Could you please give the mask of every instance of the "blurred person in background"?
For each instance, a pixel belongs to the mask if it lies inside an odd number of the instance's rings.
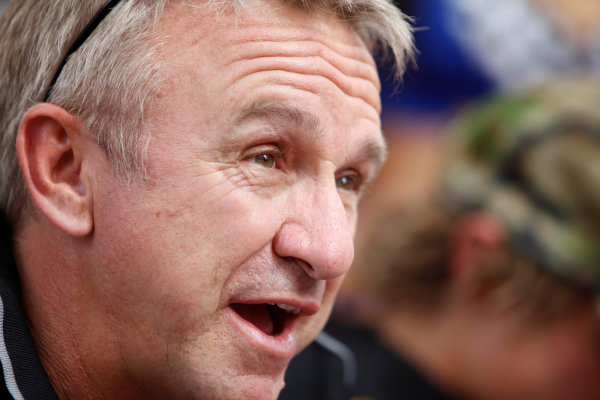
[[[600,318],[598,304],[600,282],[600,82],[584,79],[551,85],[519,96],[498,96],[466,111],[455,121],[448,137],[448,153],[441,180],[439,197],[434,201],[388,217],[370,243],[368,260],[370,279],[362,283],[381,298],[378,308],[368,308],[361,314],[364,320],[374,326],[386,344],[415,365],[441,387],[464,398],[483,400],[539,399],[547,400],[600,399]]]

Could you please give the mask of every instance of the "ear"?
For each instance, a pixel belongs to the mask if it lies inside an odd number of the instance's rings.
[[[472,285],[477,285],[477,269],[486,256],[488,254],[504,245],[506,238],[505,227],[492,215],[481,212],[476,213],[474,212],[465,215],[460,218],[453,233],[450,252],[450,269],[452,276],[454,282],[471,288],[470,293],[474,290],[478,292],[480,288]]]
[[[86,131],[82,122],[75,116],[59,106],[47,103],[41,103],[30,108],[23,118],[19,127],[16,146],[19,161],[32,201],[41,214],[57,228],[68,235],[81,237],[90,233],[93,227],[92,198],[87,180],[82,175],[82,164],[86,154]]]

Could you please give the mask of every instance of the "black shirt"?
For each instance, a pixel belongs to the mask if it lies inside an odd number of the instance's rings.
[[[346,324],[333,320],[326,326],[323,334],[291,361],[285,377],[286,384],[280,395],[279,400],[346,400],[350,399],[373,400],[450,400],[449,396],[445,394],[412,365],[379,342],[373,332],[368,328]]]

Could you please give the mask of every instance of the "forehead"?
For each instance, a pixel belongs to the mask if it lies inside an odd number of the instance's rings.
[[[310,11],[291,5],[292,1],[270,0],[253,0],[239,1],[227,0],[218,2],[194,1],[174,2],[165,12],[158,26],[161,33],[175,34],[180,39],[187,36],[192,37],[194,31],[201,27],[211,37],[231,40],[247,38],[259,40],[264,37],[269,39],[269,35],[261,35],[254,31],[250,31],[246,34],[246,29],[254,28],[286,27],[300,30],[304,29],[308,38],[319,30],[323,38],[331,37],[348,45],[366,50],[364,43],[354,31],[350,22],[344,21],[343,17],[331,12],[314,8]],[[372,62],[369,52],[365,50],[360,57],[367,62]],[[230,34],[224,38],[216,33],[221,30],[227,30]],[[291,39],[301,36],[297,34],[283,39]],[[344,32],[351,33],[345,37]]]
[[[351,25],[330,13],[323,11],[311,13],[291,6],[282,1],[245,1],[246,6],[226,7],[221,3],[192,6],[186,3],[177,5],[167,11],[159,26],[159,36],[162,43],[161,55],[174,70],[179,62],[185,62],[190,50],[202,53],[202,61],[194,67],[197,76],[192,77],[196,83],[203,80],[208,86],[216,81],[206,80],[206,73],[219,71],[218,80],[224,87],[257,70],[276,70],[300,73],[306,75],[321,75],[330,80],[346,94],[364,101],[378,114],[380,110],[379,90],[380,85],[376,67],[371,54]],[[246,69],[235,74],[236,67],[243,64]],[[307,58],[312,58],[313,65],[307,65]],[[245,61],[253,61],[252,65]]]

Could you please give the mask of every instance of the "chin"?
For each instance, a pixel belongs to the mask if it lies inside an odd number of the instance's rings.
[[[283,389],[284,384],[283,375],[274,381],[272,379],[263,377],[253,377],[255,378],[248,377],[244,379],[245,381],[241,383],[239,387],[234,389],[237,393],[230,399],[259,400],[276,400],[278,397],[281,390]]]

